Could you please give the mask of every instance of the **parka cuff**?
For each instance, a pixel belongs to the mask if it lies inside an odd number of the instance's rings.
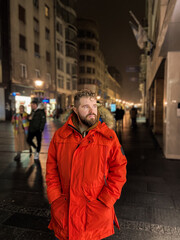
[[[99,194],[97,198],[102,202],[108,207],[110,208],[113,207],[113,206],[115,203],[117,199],[116,199],[113,197],[112,196],[105,187],[104,189],[103,187],[103,189],[100,194]]]
[[[61,197],[61,192],[59,188],[59,186],[57,186],[57,187],[50,190],[47,190],[47,194],[49,203],[52,204],[52,202],[56,200],[57,198]]]

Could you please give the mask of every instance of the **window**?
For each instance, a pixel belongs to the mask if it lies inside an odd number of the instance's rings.
[[[34,31],[37,33],[39,33],[39,23],[38,19],[34,18]]]
[[[19,20],[23,22],[24,24],[25,22],[25,8],[23,8],[20,4],[19,6]]]
[[[58,87],[60,88],[64,88],[64,77],[60,75],[58,75]]]
[[[80,61],[85,61],[85,56],[84,55],[80,55],[79,58]]]
[[[46,79],[48,84],[51,84],[51,74],[50,73],[46,73]]]
[[[20,34],[19,37],[19,47],[22,49],[26,50],[26,40],[25,36],[24,36]]]
[[[86,67],[82,66],[80,68],[80,73],[85,73],[85,68]]]
[[[35,69],[35,76],[36,78],[40,78],[40,70],[39,69]]]
[[[66,82],[66,88],[67,90],[71,90],[70,83],[70,79],[67,79]]]
[[[63,59],[59,58],[57,58],[57,67],[58,69],[63,71],[64,68],[63,63]]]
[[[89,67],[87,67],[87,73],[91,73],[91,68]]]
[[[76,75],[77,73],[77,65],[76,64],[72,64],[72,75]]]
[[[33,4],[35,8],[36,7],[38,10],[39,6],[39,0],[33,0]]]
[[[76,90],[77,88],[77,82],[78,81],[74,80],[72,82],[72,90]]]
[[[85,49],[85,43],[80,43],[79,46],[80,49]]]
[[[50,39],[50,31],[46,26],[45,31],[45,39],[48,40]]]
[[[66,65],[66,73],[70,74],[71,73],[70,68],[71,66],[68,62]]]
[[[63,35],[63,31],[62,24],[58,22],[57,21],[56,27],[56,31],[61,35]]]
[[[48,19],[50,16],[49,8],[46,4],[45,6],[45,15]]]
[[[27,66],[24,64],[20,64],[21,78],[27,78]]]
[[[50,54],[47,50],[46,52],[46,61],[49,62],[50,62]]]
[[[57,51],[61,52],[62,54],[63,52],[63,42],[59,40],[57,40]]]
[[[91,56],[87,56],[87,61],[91,62],[92,57]]]
[[[38,44],[34,43],[34,50],[35,56],[41,57],[40,56],[40,48]]]

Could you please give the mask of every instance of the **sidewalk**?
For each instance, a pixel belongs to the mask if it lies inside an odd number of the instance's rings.
[[[112,240],[116,239],[123,240],[176,240],[180,239],[180,161],[167,160],[164,158],[160,148],[155,139],[144,123],[138,123],[138,127],[135,131],[129,127],[129,120],[126,116],[124,120],[124,126],[122,131],[117,133],[122,144],[128,161],[128,180],[123,190],[121,198],[117,202],[115,206],[118,219],[122,230],[111,237],[106,240]],[[40,155],[40,165],[34,164],[33,158],[29,158],[28,152],[22,154],[22,158],[19,164],[13,161],[14,154],[13,137],[12,128],[10,123],[0,123],[0,239],[6,240],[50,240],[54,240],[53,234],[47,228],[50,217],[49,206],[46,195],[45,174],[46,160],[49,142],[52,137],[55,130],[61,125],[57,121],[49,120],[46,126],[44,133],[42,145],[42,152]]]

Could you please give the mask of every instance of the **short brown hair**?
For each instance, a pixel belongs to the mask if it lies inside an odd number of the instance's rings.
[[[74,106],[77,107],[79,106],[79,102],[80,98],[85,97],[96,98],[96,93],[88,89],[83,89],[79,91],[75,94],[74,99]]]

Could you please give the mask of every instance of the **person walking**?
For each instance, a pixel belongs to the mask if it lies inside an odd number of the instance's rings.
[[[23,105],[20,105],[19,109],[19,113],[14,114],[11,121],[14,127],[14,138],[15,150],[17,153],[17,154],[14,158],[15,161],[19,161],[21,156],[21,152],[24,150],[30,149],[29,148],[29,146],[27,142],[28,127],[29,127],[28,115],[25,111],[25,109]]]
[[[117,125],[121,126],[120,125],[120,121],[122,124],[122,129],[123,127],[123,121],[124,113],[125,113],[122,107],[121,108],[117,107],[115,114],[116,124],[117,129],[119,127]]]
[[[40,148],[41,150],[42,133],[44,129],[46,121],[46,117],[45,112],[41,105],[38,107],[38,102],[35,100],[34,99],[31,103],[32,112],[31,113],[28,118],[30,122],[27,140],[30,146],[31,146],[35,149],[34,160],[38,160],[39,158]],[[36,137],[37,143],[37,147],[36,145],[33,141],[33,138]]]
[[[133,105],[130,111],[130,114],[132,126],[132,128],[136,128],[137,126],[136,120],[137,114],[137,110]]]
[[[83,90],[76,93],[74,97],[74,103],[73,112],[69,117],[66,123],[56,131],[50,143],[46,167],[46,172],[47,194],[49,202],[51,205],[51,220],[49,225],[49,229],[53,230],[57,239],[82,240],[99,240],[114,234],[114,225],[119,228],[118,220],[115,214],[114,207],[116,200],[120,197],[122,188],[126,181],[126,167],[127,161],[122,148],[114,131],[108,128],[106,124],[99,121],[99,114],[97,108],[96,96],[91,90]]]

